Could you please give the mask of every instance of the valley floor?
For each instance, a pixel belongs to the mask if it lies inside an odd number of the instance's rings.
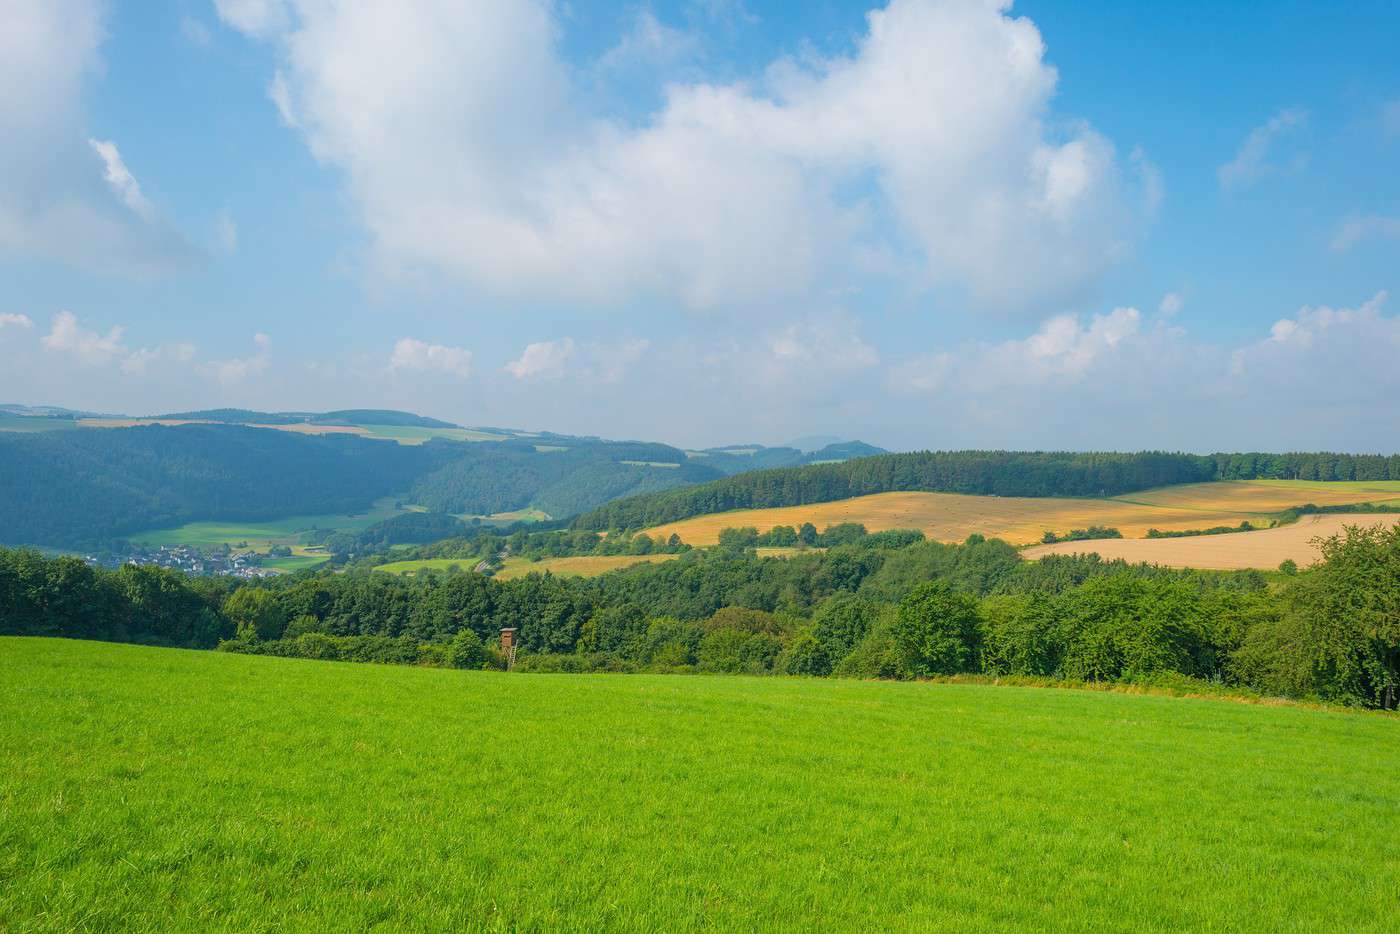
[[[1394,930],[1400,865],[1393,843],[1400,831],[1400,733],[1394,718],[1116,694],[983,686],[723,677],[530,675],[351,665],[44,639],[0,638],[0,930],[449,929],[897,929]]]

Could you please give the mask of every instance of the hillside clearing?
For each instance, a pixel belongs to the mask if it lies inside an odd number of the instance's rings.
[[[1400,746],[1393,718],[1120,694],[959,685],[714,677],[513,675],[326,663],[54,640],[5,638],[0,646],[0,928],[14,931],[78,929],[795,929],[910,929],[1357,930],[1389,927],[1400,870],[1391,842],[1400,831]]]
[[[287,545],[300,552],[303,533],[315,529],[330,529],[349,532],[360,531],[376,523],[410,510],[396,508],[392,496],[375,502],[365,513],[297,516],[273,520],[244,522],[240,521],[219,521],[195,522],[172,528],[152,529],[130,534],[128,538],[134,543],[151,547],[185,545],[201,548],[217,547],[225,544],[234,547],[246,542],[248,547],[262,552],[272,545]]]
[[[1166,566],[1224,570],[1253,568],[1272,569],[1289,559],[1303,569],[1320,559],[1317,539],[1340,534],[1346,526],[1367,527],[1395,524],[1400,518],[1396,515],[1305,515],[1296,523],[1259,531],[1165,539],[1113,539],[1056,543],[1028,548],[1022,554],[1029,560],[1052,554],[1098,554],[1105,560],[1122,559],[1132,563],[1144,562]]]
[[[897,528],[920,529],[934,541],[961,541],[975,533],[1021,545],[1039,542],[1046,531],[1064,532],[1095,526],[1115,527],[1127,538],[1143,538],[1149,529],[1179,531],[1251,522],[1267,524],[1269,515],[1309,502],[1321,505],[1344,505],[1400,499],[1400,481],[1327,485],[1302,481],[1243,482],[1231,481],[1177,486],[1106,499],[1028,498],[916,492],[893,492],[809,505],[716,513],[671,523],[646,530],[654,538],[675,534],[693,547],[717,544],[721,529],[754,526],[762,533],[777,525],[799,526],[809,521],[819,529],[845,522],[861,523],[871,532]]]

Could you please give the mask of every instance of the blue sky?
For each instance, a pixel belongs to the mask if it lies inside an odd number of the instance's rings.
[[[395,406],[460,421],[701,445],[833,433],[895,447],[1400,450],[1400,173],[1400,7],[1388,2],[1240,4],[953,0],[785,3],[731,0],[624,3],[258,0],[2,0],[10,28],[0,41],[0,330],[0,400],[143,413],[222,405],[276,409]]]

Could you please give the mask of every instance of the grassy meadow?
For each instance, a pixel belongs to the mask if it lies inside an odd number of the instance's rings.
[[[248,522],[195,522],[172,528],[146,530],[126,536],[135,543],[152,547],[164,545],[184,545],[206,548],[227,544],[232,547],[246,541],[249,547],[262,551],[273,545],[287,545],[295,548],[301,544],[302,533],[315,529],[332,529],[349,532],[358,531],[408,510],[395,508],[393,497],[378,500],[366,513],[294,516],[282,519]]]
[[[723,677],[530,675],[354,665],[55,640],[0,638],[0,930],[518,929],[561,930],[837,929],[1396,930],[1400,867],[1393,841],[1400,832],[1400,737],[1394,717],[1111,693],[965,685]]]
[[[1045,531],[1065,532],[1095,526],[1117,527],[1128,538],[1143,538],[1149,529],[1180,531],[1246,522],[1266,527],[1276,513],[1301,504],[1339,505],[1400,500],[1400,482],[1320,483],[1305,481],[1230,481],[1175,486],[1106,499],[1000,497],[918,492],[890,492],[810,505],[730,511],[686,519],[646,530],[656,539],[676,534],[693,546],[715,545],[722,529],[753,526],[764,532],[776,525],[798,526],[809,521],[819,529],[845,522],[859,522],[873,532],[896,528],[916,528],[935,540],[957,542],[974,533],[1001,538],[1015,545],[1038,543]]]

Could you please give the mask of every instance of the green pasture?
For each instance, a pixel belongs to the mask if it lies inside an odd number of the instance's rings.
[[[275,544],[297,545],[303,533],[313,529],[331,529],[350,532],[362,530],[375,523],[399,514],[404,511],[395,507],[393,498],[385,498],[375,503],[370,510],[360,514],[295,516],[282,519],[251,522],[195,522],[172,528],[148,530],[127,535],[132,542],[152,547],[182,545],[205,548],[227,544],[233,546],[246,541],[250,548],[262,551]]]
[[[73,419],[55,418],[36,416],[17,416],[5,413],[0,413],[0,431],[27,433],[75,429],[80,427],[77,421]]]
[[[31,638],[0,639],[0,931],[82,930],[950,930],[1397,930],[1400,889],[1400,722],[1391,717],[1124,694],[989,686],[692,676],[530,675],[342,664]]]
[[[416,573],[422,570],[433,570],[445,572],[453,565],[457,566],[461,571],[471,571],[479,562],[480,558],[453,558],[449,559],[416,559],[391,562],[373,567],[375,571],[399,575]]]

